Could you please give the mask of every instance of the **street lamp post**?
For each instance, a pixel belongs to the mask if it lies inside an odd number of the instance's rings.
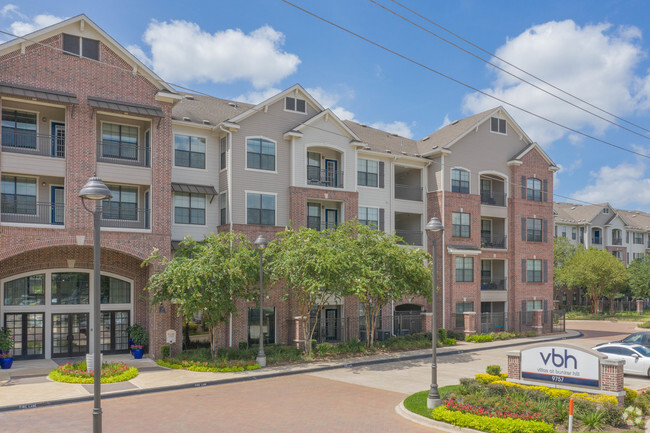
[[[263,345],[263,250],[268,243],[261,233],[256,240],[254,244],[258,246],[260,259],[259,286],[260,288],[259,313],[259,349],[256,361],[261,367],[266,367],[266,358]]]
[[[436,247],[436,233],[445,230],[441,222],[437,217],[432,217],[425,227],[428,236],[432,241],[432,256],[433,260],[432,267],[432,375],[430,391],[427,400],[427,408],[430,409],[436,408],[442,404],[438,390],[437,377],[437,317],[436,276],[437,274],[436,269],[437,261],[436,256],[437,252]]]
[[[94,381],[93,433],[101,433],[102,429],[101,386],[101,369],[100,330],[100,308],[101,304],[100,293],[100,217],[103,212],[102,200],[113,198],[109,188],[103,183],[101,179],[93,175],[84,186],[79,193],[83,205],[86,210],[93,214],[93,227],[94,231],[93,242],[93,250],[94,254],[93,265],[94,278],[93,279],[93,359]],[[91,200],[95,201],[95,210],[89,209],[86,204],[85,200]]]

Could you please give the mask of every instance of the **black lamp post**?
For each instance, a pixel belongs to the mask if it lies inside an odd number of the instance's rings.
[[[260,289],[259,312],[259,349],[256,361],[261,367],[266,367],[266,358],[263,345],[263,250],[268,243],[262,234],[260,234],[254,243],[258,246],[260,258],[260,266],[259,283]]]
[[[425,227],[428,237],[433,241],[432,254],[433,259],[432,274],[432,377],[430,391],[427,400],[427,408],[432,409],[437,407],[442,404],[438,390],[437,377],[437,318],[436,277],[437,271],[436,267],[437,263],[436,237],[436,233],[444,231],[444,227],[441,222],[437,217],[432,217]]]
[[[93,249],[94,255],[93,270],[94,274],[93,283],[93,359],[94,383],[93,433],[101,433],[102,429],[101,386],[101,366],[100,331],[100,308],[101,304],[100,293],[100,217],[104,210],[102,204],[102,200],[110,200],[113,196],[109,188],[103,183],[101,179],[93,175],[84,186],[79,193],[83,205],[86,210],[93,214],[94,231],[93,242]],[[95,210],[89,209],[86,204],[86,200],[91,200],[95,201]]]

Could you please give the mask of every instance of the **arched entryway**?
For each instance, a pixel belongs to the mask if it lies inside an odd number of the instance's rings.
[[[416,304],[402,304],[395,306],[394,314],[394,331],[395,335],[402,336],[422,332],[422,315],[423,307]]]

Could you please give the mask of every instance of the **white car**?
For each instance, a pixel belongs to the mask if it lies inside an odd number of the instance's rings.
[[[606,355],[611,359],[625,361],[624,368],[624,373],[634,375],[650,376],[650,349],[644,346],[638,344],[624,343],[604,343],[593,348],[593,349]]]

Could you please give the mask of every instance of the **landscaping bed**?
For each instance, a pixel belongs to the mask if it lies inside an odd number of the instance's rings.
[[[185,369],[190,371],[207,372],[236,372],[259,369],[261,367],[253,361],[239,361],[230,363],[223,361],[214,362],[212,361],[205,361],[201,362],[197,361],[180,360],[171,358],[156,361],[158,365],[173,369]]]
[[[94,383],[94,370],[86,370],[86,362],[82,361],[74,364],[67,363],[51,371],[47,377],[55,381],[67,383],[90,384]],[[113,363],[102,363],[101,383],[113,383],[126,381],[135,378],[139,373],[137,369],[122,362],[117,362]]]
[[[504,380],[506,375],[494,370],[496,366],[490,366],[492,374],[478,374],[472,379],[462,379],[459,385],[439,388],[443,406],[431,410],[426,408],[426,401],[429,391],[423,391],[409,396],[404,402],[404,406],[412,412],[425,417],[457,426],[495,433],[510,433],[515,432],[546,433],[567,431],[569,398],[574,398],[574,431],[644,432],[645,417],[649,412],[650,394],[640,393],[626,388],[625,407],[617,406],[615,397],[607,395],[589,395],[585,393],[575,393],[568,390],[538,386],[525,386]]]

